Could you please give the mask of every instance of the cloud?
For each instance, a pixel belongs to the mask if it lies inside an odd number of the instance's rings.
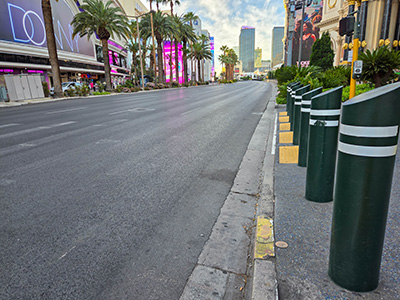
[[[226,45],[231,48],[239,45],[239,38],[241,26],[251,26],[256,28],[255,35],[256,35],[255,46],[261,48],[263,52],[263,60],[271,59],[272,29],[276,26],[283,26],[285,17],[285,12],[282,0],[221,0],[217,1],[213,0],[182,0],[180,6],[173,8],[178,14],[182,14],[191,11],[198,15],[202,22],[202,28],[208,30],[215,39],[215,66],[219,75],[221,67],[217,57],[221,54],[220,47]],[[170,6],[163,6],[166,10]]]

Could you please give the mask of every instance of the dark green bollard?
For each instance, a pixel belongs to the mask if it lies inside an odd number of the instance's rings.
[[[307,200],[318,202],[328,202],[333,200],[333,193],[337,146],[338,132],[342,92],[342,87],[338,87],[325,92],[313,97],[311,102],[310,121],[308,146],[306,187],[305,196]]]
[[[292,122],[292,118],[293,118],[292,114],[294,102],[294,96],[295,92],[298,88],[302,87],[302,84],[300,83],[296,83],[295,85],[291,86],[291,90],[289,98],[287,104],[288,102],[288,114],[290,122]]]
[[[298,166],[305,167],[307,166],[307,152],[308,146],[309,126],[311,103],[311,99],[322,92],[322,87],[315,89],[302,95],[301,110],[300,126],[299,135],[300,133],[299,140],[299,153]]]
[[[335,283],[349,290],[360,292],[372,291],[378,286],[381,261],[394,167],[399,135],[400,113],[400,82],[379,88],[358,96],[344,103],[342,112],[338,150],[338,160],[335,181],[335,189],[329,267],[329,275]]]
[[[292,82],[287,85],[287,91],[286,108],[287,113],[289,110],[290,101],[289,100],[291,95],[292,87],[293,87],[297,84],[299,83],[297,82]]]
[[[301,112],[301,105],[302,95],[309,91],[310,91],[310,85],[307,85],[295,91],[294,101],[294,105],[292,109],[292,116],[293,122],[291,122],[291,129],[293,132],[293,145],[299,145],[299,132]]]

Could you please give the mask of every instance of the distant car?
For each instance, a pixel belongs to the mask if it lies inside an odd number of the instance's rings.
[[[64,92],[70,88],[81,87],[84,85],[78,82],[65,82],[63,83],[62,84],[62,91]],[[50,95],[53,96],[54,94],[54,87],[50,89]]]

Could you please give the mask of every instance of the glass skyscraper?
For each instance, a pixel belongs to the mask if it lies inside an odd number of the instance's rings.
[[[272,67],[273,67],[279,64],[283,63],[283,44],[282,40],[284,36],[284,27],[275,27],[273,28],[272,37],[272,60],[271,58],[272,63]]]
[[[243,68],[243,72],[253,72],[255,68],[254,69],[255,55],[255,29],[254,27],[242,26],[239,40],[240,52],[239,58],[242,62]]]

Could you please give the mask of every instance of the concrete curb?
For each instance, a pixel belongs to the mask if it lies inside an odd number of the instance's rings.
[[[257,216],[266,215],[273,216],[273,169],[274,155],[268,155],[267,151],[271,151],[274,125],[276,86],[273,85],[271,99],[259,123],[256,128],[242,161],[230,192],[222,208],[219,216],[213,228],[209,239],[206,243],[180,298],[180,300],[214,299],[263,299],[276,299],[277,295],[275,265],[274,261],[266,260],[254,260],[252,252],[254,241],[255,221]]]
[[[251,300],[257,300],[278,299],[278,286],[276,276],[274,242],[274,232],[272,224],[268,241],[263,240],[259,241],[261,238],[257,231],[253,240],[254,253],[253,256],[253,263],[254,267],[252,276],[253,280],[251,290]],[[266,135],[268,139],[266,144],[266,148],[262,171],[262,175],[261,192],[256,215],[258,221],[264,219],[270,220],[273,225],[274,216],[274,204],[275,200],[274,193],[274,170],[275,150],[276,128],[277,121],[276,112],[275,101],[269,104],[263,116],[264,122],[267,124],[264,129],[269,130]],[[256,256],[258,244],[260,241],[262,245],[269,242],[273,252],[262,257]],[[275,100],[277,90],[276,85],[274,85],[276,91],[273,97]],[[257,230],[261,226],[257,223]]]

